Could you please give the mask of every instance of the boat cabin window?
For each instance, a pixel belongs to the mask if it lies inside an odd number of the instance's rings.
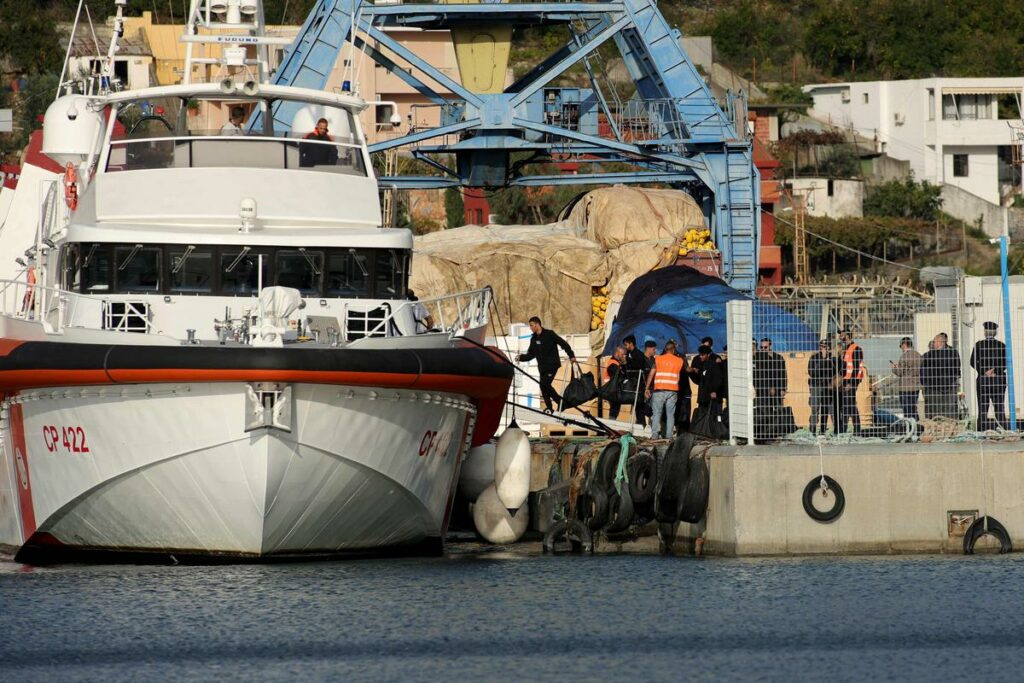
[[[191,245],[183,246],[176,245],[168,247],[170,292],[178,294],[209,294],[213,292],[214,274],[214,251],[212,247]]]
[[[406,290],[406,267],[408,260],[407,252],[400,250],[391,250],[379,249],[376,254],[375,277],[375,291],[380,298],[404,298]]]
[[[368,260],[368,250],[349,249],[349,250],[333,253],[328,256],[326,296],[345,298],[365,298],[370,296],[371,289],[369,276],[371,264]]]
[[[286,250],[282,249],[277,251],[276,258],[274,284],[297,289],[304,295],[320,295],[323,272],[324,253],[322,251],[301,249],[295,250]]]
[[[161,262],[163,250],[159,247],[145,246],[139,244],[130,246],[119,246],[114,248],[115,280],[116,291],[134,293],[157,293],[161,291]]]
[[[264,249],[255,249],[251,247],[233,247],[221,250],[219,262],[221,283],[220,292],[227,295],[248,295],[258,293],[260,281],[260,257],[262,257],[262,286],[269,286],[271,282],[270,276],[271,256],[270,252]]]
[[[80,287],[81,268],[80,257],[80,249],[78,244],[70,244],[64,246],[61,250],[60,262],[61,266],[61,285],[63,289],[73,291],[79,291]]]
[[[82,243],[71,243],[61,246],[62,283],[66,289],[89,294],[128,293],[253,296],[258,293],[260,255],[263,263],[262,276],[263,287],[276,285],[294,288],[306,297],[404,299],[408,284],[409,254],[408,250],[394,249],[239,246]]]
[[[110,245],[102,244],[88,244],[82,246],[81,268],[82,272],[81,280],[83,293],[105,293],[111,291],[112,275],[110,264]]]
[[[364,176],[367,172],[354,116],[349,112],[336,111],[332,116],[342,117],[337,129],[319,136],[312,130],[291,130],[251,129],[245,122],[240,129],[220,123],[226,121],[232,106],[242,106],[250,111],[272,106],[271,101],[223,102],[210,100],[198,102],[199,109],[191,109],[192,100],[161,101],[123,102],[118,111],[118,125],[112,137],[106,167],[106,172],[175,168],[253,168],[301,170]],[[184,116],[185,111],[202,113]]]

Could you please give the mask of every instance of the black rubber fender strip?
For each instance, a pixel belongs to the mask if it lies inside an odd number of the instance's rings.
[[[104,373],[108,379],[112,384],[117,384],[117,382],[110,373],[109,368],[109,358],[115,347],[113,346],[109,346],[106,351],[104,355],[103,362],[103,369]]]
[[[1012,544],[1009,534],[1003,525],[995,519],[989,516],[983,516],[973,522],[964,535],[963,548],[965,555],[973,555],[976,542],[984,535],[992,535],[1000,542],[1000,554],[1012,553]]]
[[[579,554],[583,553],[588,554],[593,552],[593,544],[591,531],[579,520],[557,522],[548,529],[543,540],[543,553],[558,554],[567,550],[572,553]]]
[[[845,496],[842,488],[834,479],[827,475],[813,477],[804,488],[802,499],[804,510],[815,521],[826,523],[832,522],[841,516],[845,507]],[[819,510],[813,506],[813,497],[816,490],[820,489],[823,478],[827,486],[826,496],[831,494],[835,501],[831,509],[824,511]]]

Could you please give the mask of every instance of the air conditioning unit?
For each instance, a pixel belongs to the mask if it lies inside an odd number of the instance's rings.
[[[894,121],[895,125],[905,125],[905,114],[901,112],[895,112],[894,115]]]

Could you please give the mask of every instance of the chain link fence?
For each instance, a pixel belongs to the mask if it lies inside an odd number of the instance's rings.
[[[1002,291],[999,278],[968,278],[937,289],[933,300],[905,295],[868,298],[841,295],[789,300],[730,302],[728,309],[730,438],[745,441],[882,439],[904,441],[1007,437],[1007,367],[1011,367],[1014,348],[1004,345]],[[1024,277],[1010,287],[1013,327],[1019,331],[1024,300]],[[1020,368],[1013,369],[1019,387]]]

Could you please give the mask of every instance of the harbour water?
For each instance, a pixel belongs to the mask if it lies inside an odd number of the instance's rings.
[[[184,680],[391,681],[760,680],[1019,680],[1024,653],[1024,556],[933,556],[848,558],[704,559],[651,556],[542,557],[516,554],[461,552],[441,559],[373,560],[328,563],[197,567],[111,566],[24,567],[13,563],[0,563],[0,680]]]

